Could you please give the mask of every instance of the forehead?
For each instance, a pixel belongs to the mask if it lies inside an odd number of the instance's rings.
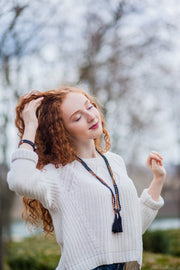
[[[67,94],[61,106],[61,108],[63,115],[67,117],[72,115],[75,112],[83,108],[84,104],[88,99],[84,94],[78,93],[73,93],[71,92]]]

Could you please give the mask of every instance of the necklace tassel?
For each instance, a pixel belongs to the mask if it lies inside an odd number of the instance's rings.
[[[122,221],[119,211],[116,215],[115,213],[115,217],[114,222],[112,226],[112,232],[116,233],[121,232],[123,232],[122,225]]]

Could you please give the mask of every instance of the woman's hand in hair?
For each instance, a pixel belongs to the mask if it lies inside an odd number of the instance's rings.
[[[38,119],[36,115],[37,108],[39,107],[43,98],[44,97],[39,97],[41,98],[35,99],[26,104],[22,112],[22,116],[24,123],[25,127],[22,139],[30,140],[30,141],[34,142],[35,140],[36,131],[38,126]],[[27,149],[32,150],[32,147],[28,144],[23,143],[23,144],[20,145],[20,148],[24,148]]]
[[[29,125],[32,129],[33,128],[36,130],[38,126],[38,120],[36,114],[37,109],[40,105],[42,100],[44,97],[39,97],[41,98],[34,99],[25,105],[25,106],[22,112],[22,116],[25,126],[26,129]]]

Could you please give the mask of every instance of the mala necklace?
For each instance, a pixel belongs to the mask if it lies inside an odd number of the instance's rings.
[[[121,207],[120,202],[119,195],[119,191],[113,176],[113,173],[110,165],[106,157],[103,155],[96,149],[96,150],[101,156],[104,160],[106,164],[107,168],[112,179],[113,184],[115,192],[115,196],[112,190],[105,181],[94,173],[82,159],[77,156],[76,156],[77,158],[85,168],[88,171],[94,176],[104,185],[111,191],[112,197],[112,203],[115,215],[114,221],[112,225],[112,232],[116,233],[121,232],[123,232],[122,226],[122,222],[120,214]]]

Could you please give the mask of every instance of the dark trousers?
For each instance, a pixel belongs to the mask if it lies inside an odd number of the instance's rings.
[[[103,265],[96,267],[98,268],[92,269],[95,270],[123,270],[124,263],[115,263],[117,264]]]

